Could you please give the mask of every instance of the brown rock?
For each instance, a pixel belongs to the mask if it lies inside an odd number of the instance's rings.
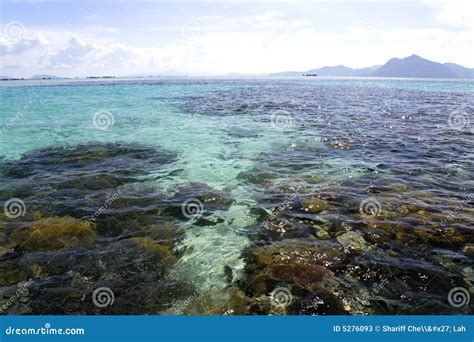
[[[275,279],[288,282],[291,282],[303,288],[307,289],[311,289],[315,287],[320,281],[327,277],[331,277],[333,274],[331,271],[324,267],[319,265],[309,266],[296,265],[280,264],[275,265],[270,265],[266,270],[266,274],[272,278]]]
[[[20,248],[24,250],[57,250],[73,246],[83,246],[90,247],[94,243],[96,235],[95,231],[88,223],[67,216],[65,217],[55,217],[45,218],[29,223],[25,227],[20,227],[14,230],[11,235],[11,240]]]
[[[226,314],[239,315],[246,314],[249,302],[249,301],[244,292],[238,289],[232,288],[225,288],[221,289],[211,286],[204,289],[193,298],[191,300],[188,305],[184,308],[182,313],[185,315],[221,315]]]
[[[301,204],[301,209],[306,212],[313,213],[319,213],[323,211],[328,207],[328,203],[326,201],[322,200],[315,196],[305,196],[300,198]]]

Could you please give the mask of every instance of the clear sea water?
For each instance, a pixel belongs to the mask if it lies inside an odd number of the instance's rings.
[[[79,144],[119,142],[159,147],[176,154],[176,160],[157,168],[142,181],[168,194],[184,184],[198,183],[229,194],[233,201],[227,210],[212,212],[217,222],[196,225],[194,220],[179,220],[179,225],[186,233],[173,247],[180,254],[172,269],[173,274],[198,289],[205,284],[211,284],[218,290],[230,287],[242,289],[250,299],[258,297],[258,290],[252,290],[246,253],[255,246],[286,241],[285,236],[265,239],[255,235],[265,221],[265,214],[283,205],[289,199],[281,189],[296,184],[304,184],[297,196],[314,195],[329,202],[329,209],[313,215],[330,222],[329,235],[323,239],[337,244],[341,226],[352,226],[350,230],[360,232],[373,248],[349,254],[344,269],[332,270],[341,283],[349,276],[359,278],[360,289],[374,287],[349,269],[377,260],[380,264],[403,269],[403,263],[414,275],[424,268],[444,279],[445,288],[440,290],[416,283],[416,289],[407,288],[404,295],[420,291],[419,287],[426,286],[425,292],[440,301],[428,305],[418,302],[394,304],[404,299],[394,290],[376,299],[378,303],[355,309],[362,296],[359,292],[344,297],[344,303],[350,302],[354,314],[381,313],[376,309],[382,301],[386,310],[392,314],[395,306],[406,313],[428,312],[431,307],[447,313],[460,312],[445,303],[446,292],[457,285],[473,291],[472,242],[474,231],[474,216],[472,197],[474,190],[474,81],[429,80],[306,78],[289,79],[196,79],[192,78],[174,79],[157,78],[143,79],[13,81],[0,82],[0,153],[4,162],[11,163],[34,150],[56,146],[72,149]],[[445,221],[463,237],[459,243],[443,245],[430,238],[422,254],[414,248],[415,240],[392,237],[390,245],[380,244],[369,239],[373,223],[359,218],[359,204],[365,197],[378,198],[383,213],[396,213],[382,218],[404,228],[404,232],[424,227],[439,227]],[[189,297],[185,295],[172,300],[172,304],[159,310],[150,309],[149,313],[164,313],[186,302]],[[93,118],[98,111],[114,124],[99,130]],[[297,214],[291,209],[284,222],[313,218],[304,213]],[[293,275],[286,280],[281,277],[272,286],[297,286]],[[223,270],[226,266],[232,269],[233,280],[230,286]],[[9,177],[2,177],[2,188],[5,192],[13,182]],[[289,236],[314,242],[319,237]],[[372,261],[354,261],[370,254]],[[457,218],[446,218],[454,210]],[[409,207],[410,214],[404,213],[403,206]],[[16,283],[5,282],[6,288]],[[42,278],[54,277],[54,272]],[[306,292],[294,298],[307,296]]]

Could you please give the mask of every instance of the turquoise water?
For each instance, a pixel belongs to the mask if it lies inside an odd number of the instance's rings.
[[[195,288],[212,286],[219,294],[229,287],[242,289],[250,299],[258,297],[258,289],[254,292],[246,252],[259,244],[297,238],[312,241],[318,237],[301,234],[268,238],[254,235],[270,220],[265,215],[297,197],[315,195],[333,202],[335,208],[317,214],[332,224],[327,236],[337,244],[341,226],[351,224],[368,239],[373,223],[354,219],[362,196],[384,192],[384,199],[399,217],[401,206],[419,205],[413,215],[423,216],[421,210],[431,213],[423,226],[434,226],[454,208],[462,206],[464,216],[453,227],[465,237],[460,244],[441,246],[427,244],[426,256],[413,256],[414,251],[401,252],[415,265],[418,261],[432,265],[435,273],[452,262],[446,255],[468,248],[473,232],[472,201],[462,202],[473,190],[473,82],[445,81],[316,78],[312,79],[168,79],[63,80],[2,82],[0,86],[1,126],[0,152],[4,160],[11,163],[34,150],[56,146],[73,150],[78,144],[117,142],[159,147],[176,154],[176,161],[162,165],[143,176],[140,182],[172,195],[177,187],[191,183],[199,183],[229,194],[233,203],[226,209],[210,213],[211,224],[196,224],[195,220],[180,220],[178,224],[186,233],[172,248],[179,257],[169,273]],[[461,280],[466,288],[472,280],[472,256],[466,255],[455,275],[454,285]],[[413,218],[389,217],[390,222],[414,229],[422,225]],[[171,305],[150,313],[168,312],[183,305],[190,296],[176,296]],[[388,246],[371,241],[388,258],[399,255],[396,244]],[[304,225],[301,213],[296,215],[291,207],[285,224],[295,218]],[[368,309],[358,307],[353,313],[377,313],[372,303]],[[289,197],[282,188],[298,187],[297,195]],[[350,294],[344,301],[361,302],[359,294]],[[232,269],[232,286],[222,270],[226,267]],[[6,176],[1,182],[4,190],[14,183]],[[93,119],[95,114],[106,118],[105,127]],[[272,286],[292,283],[278,276],[279,282],[271,282]],[[428,308],[420,304],[412,304],[422,312]],[[393,189],[405,186],[406,192]],[[337,193],[333,199],[326,193]],[[393,299],[394,291],[386,296]],[[446,308],[438,302],[435,307]],[[316,217],[303,217],[312,221]],[[291,275],[290,280],[299,284]]]

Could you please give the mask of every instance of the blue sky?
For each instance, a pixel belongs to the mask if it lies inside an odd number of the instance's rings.
[[[442,62],[453,62],[473,67],[473,7],[469,1],[430,1],[364,2],[350,1],[340,2],[318,1],[309,2],[231,1],[184,2],[148,1],[81,1],[41,0],[19,1],[0,0],[1,7],[0,24],[2,34],[0,38],[0,75],[27,77],[36,74],[51,74],[63,76],[82,76],[102,74],[124,75],[137,74],[171,74],[210,75],[230,73],[264,73],[291,70],[305,70],[322,66],[343,64],[352,67],[360,67],[382,64],[392,57],[403,57],[416,53],[426,58]]]

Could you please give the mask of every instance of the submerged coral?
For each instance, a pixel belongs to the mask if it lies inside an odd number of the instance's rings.
[[[367,175],[332,185],[325,184],[308,176],[304,180],[284,181],[275,177],[269,177],[257,182],[260,188],[253,211],[259,218],[259,222],[252,226],[254,244],[243,253],[246,263],[244,280],[239,285],[250,299],[249,313],[261,314],[429,314],[435,311],[439,313],[468,313],[472,308],[467,305],[461,308],[451,307],[446,299],[449,290],[457,285],[469,289],[473,286],[463,278],[464,270],[472,261],[470,241],[474,238],[472,227],[474,214],[465,201],[449,199],[429,191],[422,191],[407,184],[393,183],[389,177],[383,179],[374,175]],[[271,296],[273,290],[281,287],[287,288],[291,300],[276,311]],[[280,164],[273,158],[268,161],[267,174],[280,169],[289,162],[283,158]]]
[[[28,251],[41,250],[56,250],[78,246],[90,246],[94,243],[96,236],[94,229],[88,223],[69,217],[51,217],[38,220],[25,225],[24,227],[15,227],[11,234],[10,238],[15,244],[17,248]]]
[[[0,250],[0,298],[7,298],[17,283],[31,279],[24,303],[14,303],[6,309],[8,313],[96,314],[100,313],[119,314],[162,313],[169,309],[179,300],[193,293],[194,287],[185,279],[174,274],[172,270],[184,251],[176,248],[185,233],[179,222],[185,219],[183,205],[188,198],[194,198],[203,204],[202,218],[191,222],[197,225],[200,219],[211,220],[220,212],[227,210],[233,201],[229,195],[203,184],[191,183],[167,190],[142,181],[152,172],[165,176],[175,169],[163,170],[164,165],[174,162],[175,155],[160,148],[121,143],[113,144],[80,144],[70,149],[54,147],[28,153],[18,160],[5,162],[0,166],[7,181],[2,184],[3,196],[18,196],[27,204],[28,211],[18,217],[0,217],[0,235],[2,239]],[[94,303],[93,293],[96,288],[106,288],[109,296],[114,296],[114,305],[103,307]]]

